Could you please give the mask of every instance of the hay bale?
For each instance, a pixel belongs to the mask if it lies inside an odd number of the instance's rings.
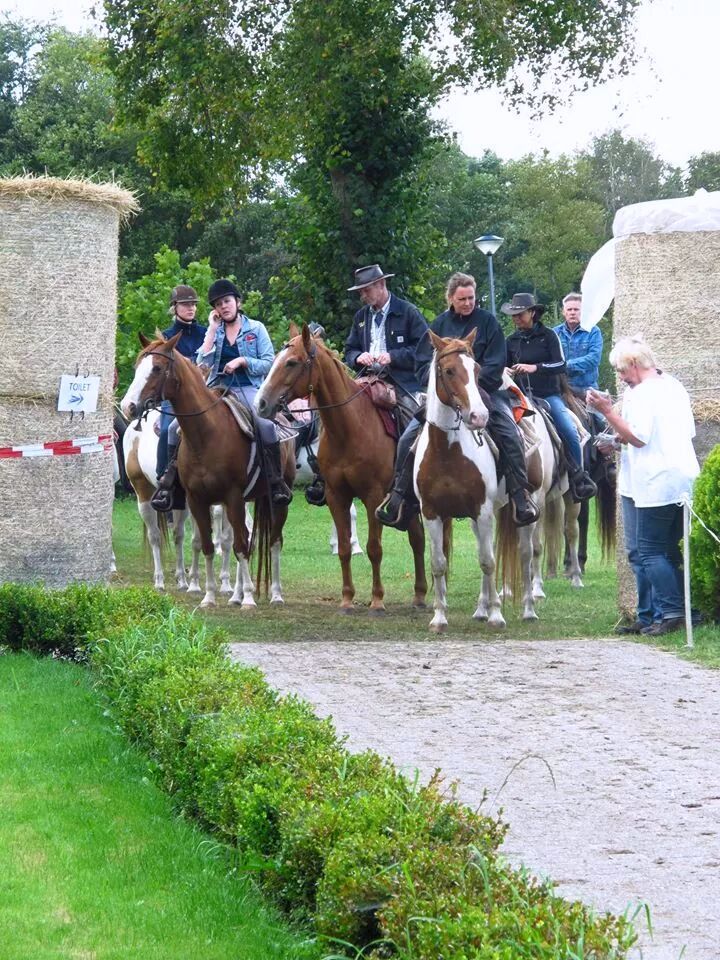
[[[118,224],[138,208],[134,196],[114,185],[43,177],[0,178],[0,255],[4,267],[0,280],[0,334],[4,348],[0,354],[0,448],[111,434],[117,291]],[[96,453],[37,459],[0,459],[0,580],[42,580],[55,587],[77,580],[106,580],[110,565],[110,534],[113,490],[111,450]],[[101,379],[97,411],[80,418],[56,410],[61,375],[97,375]]]
[[[696,450],[700,463],[720,440],[720,403],[716,400],[718,371],[720,367],[720,326],[716,321],[720,308],[720,231],[703,232],[637,233],[617,240],[615,251],[615,281],[614,340],[637,333],[644,334],[657,356],[662,369],[678,378],[690,393],[697,425]],[[617,557],[620,613],[633,618],[636,607],[635,581],[623,548],[621,513],[619,509],[618,550]]]

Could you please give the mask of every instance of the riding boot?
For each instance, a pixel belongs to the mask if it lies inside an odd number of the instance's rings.
[[[307,461],[314,474],[312,482],[306,487],[305,494],[305,498],[309,505],[322,506],[326,504],[325,487],[325,482],[320,472],[318,461],[314,454],[308,449]]]
[[[529,491],[529,485],[523,449],[514,426],[508,431],[502,429],[506,423],[498,418],[492,422],[495,427],[494,438],[500,452],[501,465],[505,478],[513,522],[518,527],[526,526],[537,521],[539,517],[539,510]]]
[[[179,487],[178,479],[177,460],[178,445],[168,444],[168,465],[158,482],[158,486],[150,501],[152,508],[158,512],[171,512],[174,508],[176,497],[174,492],[177,485]]]
[[[284,480],[282,473],[280,447],[279,440],[271,443],[265,443],[263,447],[264,464],[266,479],[272,503],[278,505],[288,505],[292,500],[293,496],[292,492]]]
[[[587,472],[587,471],[577,465],[571,456],[567,455],[568,475],[570,490],[573,501],[577,503],[590,499],[596,495],[598,490],[596,485]]]
[[[415,495],[413,483],[414,453],[410,451],[401,466],[396,470],[391,489],[382,502],[375,510],[375,516],[384,525],[393,527],[406,532],[412,519],[419,511],[419,503]]]

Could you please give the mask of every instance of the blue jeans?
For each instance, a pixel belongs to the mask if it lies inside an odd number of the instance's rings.
[[[675,503],[656,507],[636,508],[637,520],[637,542],[639,558],[652,587],[656,604],[660,611],[662,619],[684,617],[684,591],[682,569],[683,559],[679,544],[683,531],[683,508]]]
[[[637,591],[637,620],[646,625],[662,619],[661,611],[654,601],[652,584],[640,559],[637,541],[637,510],[633,499],[622,495],[621,500],[624,535],[624,543],[629,563],[635,575]]]
[[[552,419],[560,436],[563,441],[570,456],[574,461],[574,468],[581,468],[583,464],[582,454],[577,432],[576,424],[560,395],[552,395],[544,398],[550,407]]]

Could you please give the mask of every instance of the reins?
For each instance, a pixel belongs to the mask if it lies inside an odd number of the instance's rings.
[[[309,397],[314,398],[315,388],[311,381],[311,376],[317,353],[317,345],[313,343],[307,357],[299,368],[295,377],[289,385],[284,393],[279,398],[281,404],[287,411],[287,397],[304,372],[306,367],[308,370],[308,388],[307,392]],[[364,384],[359,390],[343,400],[333,403],[312,406],[311,410],[319,412],[323,410],[335,409],[347,405],[357,398],[360,394],[367,393],[368,384]],[[289,344],[285,344],[282,349],[288,348]]]
[[[445,405],[450,407],[455,411],[456,422],[453,427],[447,428],[451,431],[455,432],[459,431],[463,423],[460,404],[455,395],[446,382],[444,371],[440,365],[440,361],[455,354],[470,356],[474,361],[474,357],[466,347],[456,347],[454,348],[448,348],[437,354],[434,361],[435,368],[444,389],[449,398],[454,402]],[[478,446],[483,446],[482,430],[469,430]]]

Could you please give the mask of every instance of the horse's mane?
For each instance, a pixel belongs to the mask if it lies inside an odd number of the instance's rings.
[[[337,369],[349,379],[354,382],[355,378],[352,371],[344,362],[337,351],[329,347],[320,339],[315,339],[314,341],[317,347],[333,362]]]
[[[201,367],[194,363],[188,358],[177,350],[172,351],[174,359],[187,367],[192,373],[192,375],[197,377],[204,386],[208,387]],[[151,342],[141,352],[138,358],[138,363],[147,355],[159,350],[169,341],[156,330],[156,339]]]

